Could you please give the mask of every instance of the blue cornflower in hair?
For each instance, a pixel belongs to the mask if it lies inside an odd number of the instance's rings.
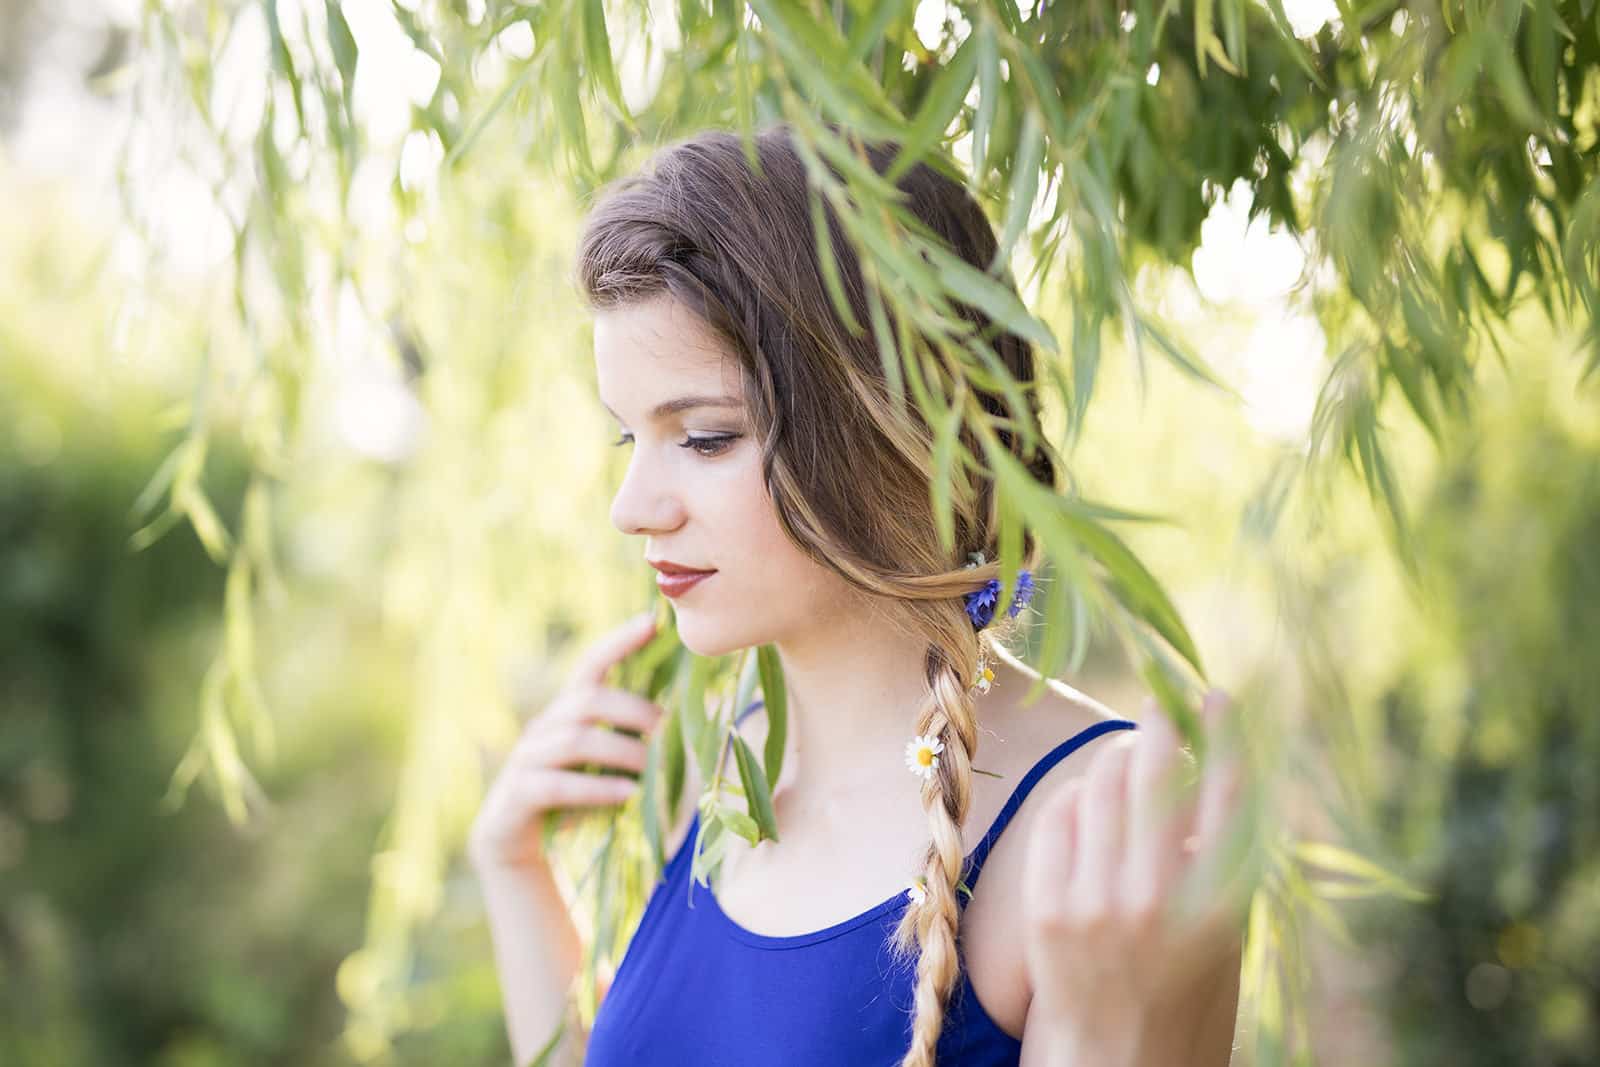
[[[1016,592],[1011,605],[1008,610],[1008,616],[1014,617],[1028,604],[1032,597],[1035,587],[1030,571],[1024,569],[1019,572]]]
[[[1000,589],[1000,580],[991,578],[979,589],[965,595],[966,611],[973,624],[975,630],[981,630],[991,622],[997,606]],[[1016,593],[1007,611],[1009,617],[1015,617],[1031,599],[1035,587],[1031,574],[1027,569],[1019,573]]]
[[[1000,586],[999,580],[991,578],[979,589],[965,595],[966,611],[973,624],[975,630],[980,630],[991,622],[997,603]]]

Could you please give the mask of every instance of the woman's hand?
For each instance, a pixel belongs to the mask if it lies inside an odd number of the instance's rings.
[[[487,792],[469,835],[468,856],[479,871],[494,872],[542,867],[544,863],[540,814],[552,809],[605,807],[622,803],[638,792],[647,754],[646,738],[664,716],[664,708],[635,694],[603,684],[609,668],[650,640],[657,629],[653,615],[640,615],[606,633],[583,652],[568,682],[548,705],[531,717]],[[591,763],[633,772],[633,776],[589,773],[569,768]],[[611,727],[634,731],[638,736]]]
[[[1164,713],[1150,700],[1140,726],[1100,749],[1084,774],[1050,797],[1030,835],[1024,871],[1025,955],[1034,995],[1029,1018],[1045,1020],[1055,1047],[1102,1062],[1226,1063],[1232,1029],[1243,928],[1253,885],[1252,865],[1239,859],[1240,804],[1246,764],[1224,713],[1228,700],[1222,690],[1212,690],[1202,705],[1207,760],[1199,775]],[[1200,1031],[1209,1032],[1223,1014],[1227,1032],[1217,1060],[1193,1045]],[[1170,1043],[1165,1053],[1124,1055],[1121,1050],[1148,1049],[1156,1027]],[[1045,1062],[1070,1062],[1053,1054]]]

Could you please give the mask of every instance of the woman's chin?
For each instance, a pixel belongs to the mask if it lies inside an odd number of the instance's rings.
[[[696,619],[694,611],[677,611],[678,640],[683,641],[683,648],[688,649],[697,656],[705,656],[709,659],[731,653],[736,646],[731,645],[721,627],[707,624],[706,619]]]
[[[675,620],[678,638],[687,649],[696,655],[707,658],[714,658],[748,647],[748,642],[740,641],[736,635],[704,618],[697,618],[697,611],[678,611]]]

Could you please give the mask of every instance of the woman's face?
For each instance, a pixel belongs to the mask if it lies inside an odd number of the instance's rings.
[[[600,399],[619,424],[620,446],[630,450],[627,472],[611,506],[611,520],[620,531],[645,537],[644,558],[715,573],[672,598],[680,638],[696,654],[714,656],[746,647],[788,639],[827,622],[848,602],[850,589],[840,577],[803,554],[781,529],[762,475],[760,450],[745,410],[738,361],[724,341],[677,301],[664,294],[598,312],[595,318],[595,356]],[[693,406],[679,406],[687,398],[700,398]]]

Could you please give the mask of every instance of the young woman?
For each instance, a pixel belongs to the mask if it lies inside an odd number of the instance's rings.
[[[931,432],[892,404],[872,335],[855,336],[834,312],[819,265],[802,162],[782,125],[758,133],[759,173],[750,168],[737,135],[713,131],[667,147],[595,206],[578,250],[579,282],[593,309],[599,398],[618,422],[630,465],[610,511],[617,529],[640,538],[687,648],[706,657],[771,643],[781,656],[790,707],[784,766],[772,798],[781,840],[733,843],[710,887],[688,878],[699,814],[691,802],[667,838],[668,865],[603,1001],[586,1049],[588,1065],[822,1066],[1227,1064],[1239,986],[1238,906],[1180,918],[1164,903],[1193,858],[1214,843],[1239,787],[1237,771],[1210,771],[1177,808],[1160,803],[1184,756],[1160,714],[1142,728],[1054,679],[1036,702],[1020,702],[1037,677],[996,638],[1023,600],[975,613],[967,596],[998,575],[993,483],[971,472],[955,492],[957,552],[941,552],[930,500]],[[664,710],[603,683],[609,667],[652,636],[648,615],[615,630],[587,651],[560,696],[532,721],[491,788],[472,834],[472,857],[484,884],[514,1051],[521,1065],[555,1032],[580,955],[577,936],[538,847],[538,815],[546,809],[617,804],[634,793],[634,781],[565,769],[590,761],[640,771],[646,745],[606,726],[651,731]],[[997,243],[983,212],[959,184],[920,164],[899,180],[910,210],[967,262],[986,268]],[[859,262],[832,218],[832,243],[857,321],[869,322]],[[992,344],[1015,381],[1031,387],[1036,369],[1028,343],[1004,332]],[[1039,483],[1055,489],[1056,465],[1046,450],[1026,454],[1002,425],[1000,437]],[[739,730],[760,752],[766,726],[759,701],[741,715]],[[577,1063],[581,1040],[563,1042],[553,1063]],[[893,148],[874,146],[869,161],[883,174]],[[989,412],[1007,414],[1002,397],[980,394]],[[991,327],[982,312],[962,310],[975,329]],[[1029,570],[1040,558],[1031,535],[1024,544]]]

